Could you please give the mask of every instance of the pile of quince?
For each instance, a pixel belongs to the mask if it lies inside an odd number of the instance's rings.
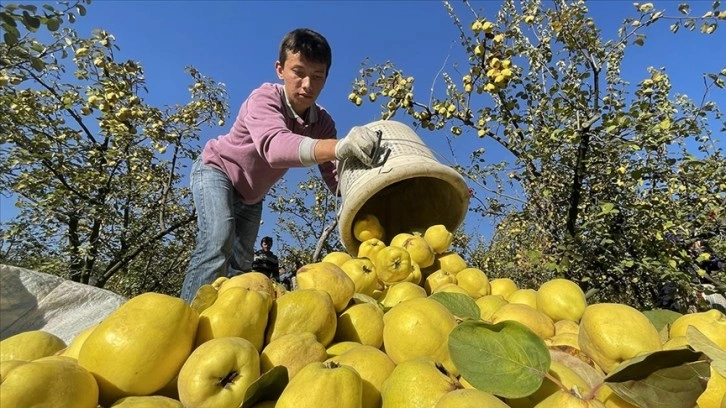
[[[289,292],[257,271],[219,280],[200,289],[191,305],[169,295],[147,293],[134,297],[96,325],[83,330],[68,344],[47,331],[28,331],[0,341],[0,407],[184,407],[188,408],[287,407],[386,408],[509,407],[622,407],[653,406],[719,408],[726,406],[726,316],[717,310],[683,315],[665,311],[639,311],[627,305],[610,303],[589,304],[581,288],[574,281],[553,278],[536,289],[519,287],[511,278],[491,278],[451,250],[452,234],[442,224],[392,236],[386,245],[384,229],[374,215],[364,215],[354,223],[354,234],[361,244],[356,254],[335,251],[297,271],[295,288]]]

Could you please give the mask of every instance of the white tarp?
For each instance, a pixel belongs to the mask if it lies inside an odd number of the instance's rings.
[[[7,265],[0,265],[0,340],[25,331],[34,330],[45,330],[58,336],[68,344],[80,331],[98,323],[128,299],[110,291],[64,279],[56,276]]]

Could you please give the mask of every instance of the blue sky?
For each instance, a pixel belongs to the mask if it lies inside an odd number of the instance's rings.
[[[88,8],[88,14],[77,21],[74,27],[82,37],[89,37],[93,28],[102,28],[114,35],[121,50],[118,57],[140,61],[145,70],[149,92],[144,99],[158,105],[185,103],[188,99],[186,66],[192,65],[206,75],[226,84],[230,105],[230,115],[235,115],[248,93],[264,82],[277,82],[274,67],[280,40],[285,33],[296,27],[309,27],[325,35],[333,48],[333,64],[325,89],[318,102],[334,116],[341,137],[352,126],[364,124],[378,119],[379,107],[370,103],[358,108],[346,100],[364,57],[375,63],[392,61],[407,74],[415,77],[417,86],[428,90],[435,76],[450,54],[459,52],[458,32],[440,1],[120,1],[96,0]],[[711,36],[683,32],[673,36],[668,29],[669,22],[663,22],[648,31],[646,47],[628,47],[622,75],[634,84],[647,77],[647,66],[666,67],[677,93],[684,93],[699,101],[703,93],[702,73],[719,71],[725,67],[726,61],[718,51],[726,41],[726,26]],[[588,5],[605,38],[614,38],[623,17],[637,15],[632,1],[589,1]],[[453,160],[443,134],[426,132],[419,135],[444,161]],[[469,153],[482,143],[475,135],[464,133],[454,144],[458,161],[465,161]],[[501,3],[497,1],[473,1],[473,7],[484,8],[486,17],[493,18]],[[654,1],[655,7],[673,15],[677,14],[678,1]],[[469,227],[487,231],[490,222],[473,215],[466,220]],[[271,235],[275,216],[265,211],[260,234]],[[227,131],[226,126],[204,129],[202,143]],[[690,1],[695,15],[710,10],[711,1]],[[2,197],[2,222],[13,215],[11,199]],[[287,178],[293,181],[306,176],[305,169],[289,171]],[[468,21],[468,10],[458,1],[453,1],[455,8]],[[725,95],[723,91],[713,96],[722,108],[726,105]],[[491,151],[493,161],[500,161],[496,149]]]

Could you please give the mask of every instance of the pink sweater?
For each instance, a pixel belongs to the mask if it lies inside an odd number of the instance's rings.
[[[300,145],[306,136],[317,139],[335,139],[337,134],[334,122],[329,114],[317,104],[312,106],[308,111],[306,120],[297,116],[288,104],[281,84],[265,83],[251,93],[242,105],[235,122],[229,132],[207,142],[202,153],[202,163],[221,169],[228,177],[247,205],[261,201],[272,186],[292,167],[305,167],[300,158]],[[320,172],[329,189],[335,192],[338,180],[334,162],[327,162],[319,165]]]

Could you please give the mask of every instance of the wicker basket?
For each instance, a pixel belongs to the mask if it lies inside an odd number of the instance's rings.
[[[358,215],[371,214],[377,216],[385,230],[384,240],[386,244],[398,233],[424,229],[431,225],[443,224],[452,232],[461,225],[468,209],[470,192],[462,176],[453,169],[440,163],[411,127],[397,121],[378,121],[366,125],[369,129],[382,131],[382,144],[391,150],[388,160],[380,167],[368,168],[356,160],[348,160],[340,164],[339,174],[342,203],[338,216],[338,226],[343,245],[350,254],[357,255],[360,242],[353,236],[353,225]]]

